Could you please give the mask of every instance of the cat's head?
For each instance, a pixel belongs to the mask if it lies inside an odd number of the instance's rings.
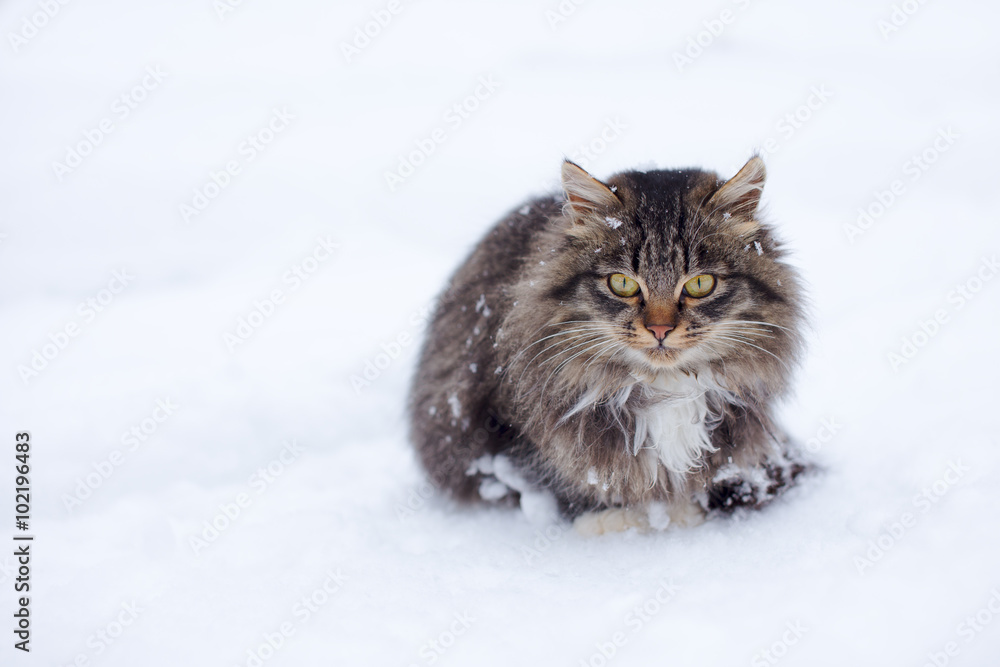
[[[561,176],[566,198],[562,219],[557,221],[562,242],[543,268],[545,289],[539,294],[556,331],[574,331],[571,338],[583,353],[579,360],[623,364],[634,375],[648,377],[669,370],[698,373],[710,368],[735,384],[779,391],[798,352],[802,297],[796,273],[782,261],[783,253],[770,228],[762,221],[758,209],[766,174],[763,160],[755,156],[732,178],[724,182],[715,173],[693,170],[624,171],[602,183],[572,162],[564,162]]]

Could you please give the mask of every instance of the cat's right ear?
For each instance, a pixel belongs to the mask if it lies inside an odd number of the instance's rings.
[[[608,208],[621,203],[613,190],[567,158],[562,165],[562,184],[567,197],[565,211],[577,221],[584,225],[584,219],[588,213]]]
[[[713,210],[719,209],[729,212],[734,215],[741,214],[748,217],[752,216],[758,207],[766,178],[766,170],[762,158],[758,155],[754,155],[741,169],[736,175],[724,184],[712,197],[708,203],[708,209]]]

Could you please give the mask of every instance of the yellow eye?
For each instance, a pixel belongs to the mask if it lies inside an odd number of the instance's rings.
[[[712,293],[716,285],[716,280],[714,276],[709,274],[701,274],[685,282],[683,290],[685,295],[695,298],[702,298],[707,296]]]
[[[610,289],[617,295],[621,297],[633,297],[639,290],[639,284],[633,279],[621,273],[616,273],[609,276],[608,280]]]

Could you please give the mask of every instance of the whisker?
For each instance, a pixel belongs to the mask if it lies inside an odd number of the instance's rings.
[[[575,345],[565,350],[560,351],[560,353],[549,358],[540,363],[539,367],[543,366],[557,358],[560,355],[566,352],[574,350],[587,345],[595,341],[597,339],[593,336],[590,336],[589,339]]]
[[[778,328],[787,331],[792,332],[792,330],[786,327],[769,322],[758,321],[742,320],[732,320],[728,322],[735,323],[754,324],[761,325]]]
[[[773,334],[767,332],[767,330],[750,328],[741,326],[737,327],[717,326],[713,326],[711,332],[743,334],[750,336],[757,336],[765,338],[776,338]]]
[[[543,396],[548,383],[555,374],[569,363],[583,354],[592,349],[606,345],[609,341],[603,340],[588,347],[574,354],[574,355],[563,361],[556,367],[550,373],[543,384],[540,394]]]
[[[736,342],[755,348],[773,357],[787,369],[788,367],[786,363],[775,354],[765,349],[745,340],[723,336],[717,336],[719,338]]]
[[[594,333],[576,334],[568,340],[560,340],[545,348],[538,353],[530,360],[526,363],[518,380],[519,384],[523,377],[524,373],[530,368],[532,362],[547,351],[562,344],[573,343],[578,340],[585,339],[592,342],[599,334]],[[559,356],[568,350],[563,350],[556,354],[553,358]]]
[[[602,330],[604,329],[603,324],[601,327],[587,328],[577,328],[555,333],[535,341],[524,348],[508,362],[508,368],[513,366],[518,359],[532,347],[549,339],[574,333]]]

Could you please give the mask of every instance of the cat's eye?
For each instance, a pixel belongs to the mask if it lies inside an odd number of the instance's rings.
[[[621,297],[631,297],[637,294],[639,290],[639,285],[637,281],[621,273],[616,273],[609,276],[608,280],[610,289],[617,295]]]
[[[716,278],[710,274],[702,274],[690,279],[684,284],[683,291],[685,295],[695,298],[703,298],[711,294],[716,285]]]

